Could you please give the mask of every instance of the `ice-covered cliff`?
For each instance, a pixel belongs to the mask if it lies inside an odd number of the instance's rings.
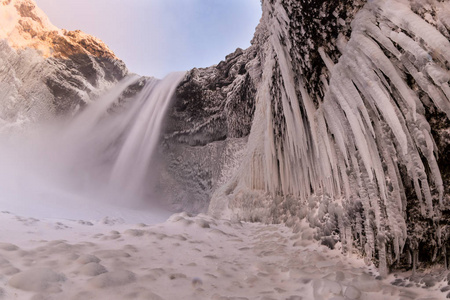
[[[168,150],[168,172],[164,175],[176,202],[192,209],[207,209],[213,215],[268,222],[285,222],[293,226],[302,219],[307,219],[318,231],[318,238],[332,247],[339,240],[346,251],[351,252],[355,248],[369,258],[375,260],[384,274],[388,268],[415,264],[419,261],[446,263],[450,236],[449,163],[450,72],[450,3],[445,1],[407,1],[397,0],[361,1],[309,1],[263,0],[263,15],[250,48],[244,51],[238,50],[218,65],[206,69],[192,70],[178,89],[178,99],[170,116],[165,146]]]
[[[111,86],[124,77],[128,72],[125,66],[103,42],[96,38],[79,31],[70,31],[59,29],[52,25],[44,13],[38,8],[33,0],[1,0],[0,5],[0,121],[2,129],[9,127],[50,118],[62,113],[72,112],[90,101],[106,88]]]

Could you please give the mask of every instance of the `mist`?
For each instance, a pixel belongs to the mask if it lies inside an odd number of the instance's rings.
[[[184,73],[174,73],[162,80],[148,79],[142,91],[130,98],[125,98],[121,95],[129,86],[139,80],[138,76],[128,76],[85,108],[73,118],[48,121],[18,130],[1,132],[0,163],[0,202],[3,209],[40,218],[59,218],[92,220],[107,216],[127,221],[139,222],[141,220],[156,222],[164,221],[171,213],[166,205],[167,201],[154,191],[157,184],[158,164],[152,161],[157,155],[157,148],[164,119],[175,89]]]

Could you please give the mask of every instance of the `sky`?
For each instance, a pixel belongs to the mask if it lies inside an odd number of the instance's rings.
[[[217,64],[238,47],[245,49],[249,46],[256,27],[262,14],[260,0],[56,0],[35,0],[37,4],[47,15],[52,23],[57,27],[72,30],[78,29],[102,39],[116,55],[126,63],[130,71],[142,75],[154,76],[160,78],[173,71],[182,71],[191,69],[195,67],[205,67]]]

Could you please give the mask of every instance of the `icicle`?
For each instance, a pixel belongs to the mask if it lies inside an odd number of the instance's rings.
[[[362,155],[362,159],[364,163],[367,170],[369,170],[369,176],[372,180],[372,168],[373,164],[368,147],[365,136],[366,136],[364,131],[361,127],[361,121],[359,121],[348,104],[344,99],[344,96],[340,93],[339,88],[334,88],[334,84],[330,86],[333,95],[334,95],[337,102],[340,103],[341,107],[345,114],[351,128],[351,132],[353,132],[356,145]]]
[[[423,73],[418,71],[411,62],[404,57],[402,57],[402,62],[407,70],[415,80],[421,89],[425,91],[430,97],[438,108],[447,114],[450,119],[450,102],[446,98],[442,91],[441,91],[434,85],[429,81]]]
[[[326,65],[330,72],[332,71],[334,67],[334,63],[333,62],[330,58],[325,52],[323,48],[324,47],[319,47],[318,51],[322,59]]]
[[[352,230],[350,226],[347,226],[345,229],[346,242],[347,250],[347,254],[350,258],[352,256],[353,250],[353,243]]]
[[[450,42],[430,24],[417,15],[413,13],[409,7],[399,1],[380,1],[376,3],[384,16],[385,17],[399,27],[407,32],[420,38],[430,47],[436,57],[443,62],[450,61]]]
[[[336,46],[342,54],[336,61],[336,57],[330,58],[327,46],[315,48],[327,69],[318,75],[324,95],[309,94],[302,67],[311,66],[307,54],[298,70],[295,62],[297,47],[290,38],[288,13],[282,0],[262,1],[266,12],[263,16],[268,36],[263,51],[263,73],[256,101],[255,119],[249,139],[248,156],[255,162],[243,164],[239,177],[249,186],[263,190],[273,196],[298,198],[301,203],[309,203],[311,211],[316,211],[315,201],[325,201],[325,195],[331,197],[330,210],[335,213],[342,242],[349,248],[351,235],[345,210],[355,206],[355,201],[361,201],[361,217],[356,222],[355,237],[363,231],[366,236],[358,241],[368,256],[380,258],[380,272],[385,276],[388,270],[388,259],[398,261],[408,239],[406,220],[408,216],[405,186],[413,186],[423,217],[429,218],[439,213],[433,203],[435,190],[439,193],[439,200],[442,206],[443,183],[436,157],[437,150],[430,126],[424,116],[431,104],[450,117],[450,92],[448,67],[450,63],[450,43],[444,35],[412,11],[407,1],[391,0],[368,1],[353,19],[351,37],[338,36]],[[440,25],[449,27],[450,19],[444,15]],[[412,264],[417,265],[417,251],[413,250]],[[449,8],[448,3],[439,3],[439,7]]]
[[[382,278],[386,278],[388,274],[387,260],[386,253],[386,238],[385,233],[379,231],[378,236],[378,244],[379,264],[379,271],[380,275]]]

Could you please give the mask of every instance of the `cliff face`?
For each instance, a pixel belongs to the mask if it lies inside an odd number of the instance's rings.
[[[237,166],[246,144],[246,139],[250,131],[255,109],[255,101],[256,89],[261,77],[261,69],[259,53],[259,45],[255,45],[245,50],[238,49],[217,65],[203,69],[194,69],[189,72],[179,86],[176,93],[176,100],[168,117],[164,147],[164,152],[168,153],[167,166],[166,170],[163,174],[164,188],[163,193],[169,196],[176,208],[197,212],[206,212],[213,192],[220,186],[224,184]]]
[[[0,2],[0,79],[1,85],[0,94],[1,104],[0,119],[3,124],[3,128],[50,118],[59,114],[73,112],[78,108],[89,102],[105,89],[124,77],[128,72],[125,66],[104,43],[96,38],[79,31],[71,31],[61,30],[52,25],[46,16],[35,4],[33,0],[5,0]]]
[[[264,0],[263,15],[251,47],[243,52],[239,50],[217,66],[191,72],[178,89],[178,98],[171,114],[166,139],[169,167],[165,179],[169,182],[176,202],[184,204],[203,198],[193,209],[206,209],[213,215],[268,222],[284,222],[293,226],[305,218],[318,230],[318,238],[332,247],[337,240],[341,241],[346,252],[355,248],[377,262],[383,275],[391,267],[416,261],[445,262],[450,233],[448,156],[449,138],[450,94],[449,89],[450,7],[447,1],[310,1]]]

